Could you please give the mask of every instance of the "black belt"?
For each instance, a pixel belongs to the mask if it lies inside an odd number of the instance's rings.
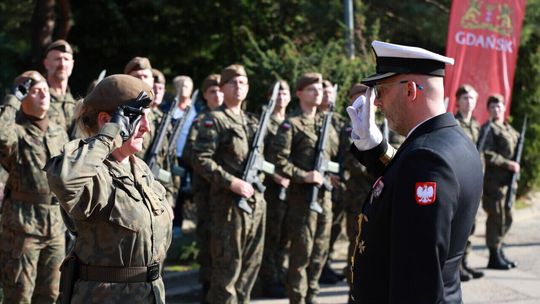
[[[150,266],[134,267],[118,267],[96,266],[80,264],[79,267],[79,279],[86,281],[94,281],[108,283],[130,283],[151,282],[157,280],[160,276],[160,263],[156,263]]]

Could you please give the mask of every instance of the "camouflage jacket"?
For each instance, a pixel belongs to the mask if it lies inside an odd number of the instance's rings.
[[[6,199],[2,208],[2,223],[3,227],[33,235],[50,237],[62,234],[65,229],[61,216],[59,206],[50,191],[45,172],[41,170],[48,159],[60,153],[60,147],[68,141],[67,135],[63,128],[49,121],[46,131],[42,131],[32,120],[21,111],[16,110],[18,100],[12,105],[11,101],[0,109],[0,121],[2,125],[0,129],[0,162],[9,174],[6,184],[7,192]]]
[[[52,90],[50,92],[51,99],[50,102],[50,107],[48,111],[49,120],[60,126],[64,127],[64,130],[71,136],[74,125],[74,115],[75,109],[77,102],[73,96],[68,87],[68,89],[65,95],[61,95],[57,94]]]
[[[480,131],[480,126],[477,121],[473,118],[472,117],[469,123],[468,123],[464,120],[463,116],[458,112],[455,116],[456,120],[467,136],[476,144],[478,143]]]
[[[304,183],[304,179],[309,171],[313,170],[316,157],[316,148],[323,123],[324,115],[318,114],[313,117],[309,117],[301,113],[287,118],[281,125],[275,137],[272,145],[271,162],[275,164],[277,173],[292,180],[290,189],[296,185]],[[329,131],[327,144],[324,151],[327,158],[334,160],[338,153],[338,134],[331,123],[331,127]]]
[[[483,154],[485,159],[486,167],[485,174],[484,189],[494,187],[498,187],[508,182],[512,173],[508,168],[508,164],[512,159],[514,157],[516,145],[520,134],[510,125],[506,123],[501,124],[496,122],[488,122],[482,126],[481,134],[480,137],[482,137],[484,132],[486,132],[488,123],[491,127],[488,134],[487,133]]]
[[[193,163],[195,172],[201,175],[212,184],[212,193],[221,194],[233,194],[229,189],[233,177],[242,178],[243,173],[255,132],[258,126],[258,120],[257,118],[242,111],[238,116],[223,105],[217,109],[206,114],[202,120],[198,122],[198,135],[193,147],[194,159]],[[251,202],[259,196],[254,196],[250,201]]]
[[[50,160],[46,166],[48,180],[52,190],[58,197],[60,203],[74,221],[78,234],[74,251],[81,263],[94,266],[123,267],[140,267],[164,262],[171,240],[172,220],[172,211],[166,201],[164,188],[153,176],[146,164],[135,156],[130,156],[127,163],[118,163],[109,154],[122,144],[118,124],[106,123],[98,135],[87,139],[71,141],[64,146],[62,154]],[[74,287],[73,302],[91,299],[94,303],[115,302],[132,303],[165,303],[165,291],[162,278],[149,283],[105,283],[90,281],[78,281]]]
[[[349,151],[352,144],[352,140],[351,136],[352,128],[350,125],[346,125],[340,132],[340,153],[343,153],[342,158],[342,178],[344,181],[347,190],[356,194],[362,197],[368,194],[374,179],[367,171],[366,167],[359,162],[354,155]]]

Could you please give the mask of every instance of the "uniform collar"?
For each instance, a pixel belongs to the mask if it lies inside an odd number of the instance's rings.
[[[431,132],[435,130],[447,127],[457,126],[456,120],[452,114],[447,112],[428,119],[422,122],[410,131],[407,137],[401,146],[399,150],[403,150],[403,148],[416,138],[420,136]]]

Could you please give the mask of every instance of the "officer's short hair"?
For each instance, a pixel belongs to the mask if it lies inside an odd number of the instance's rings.
[[[473,94],[477,96],[478,96],[478,93],[472,85],[468,84],[462,84],[457,90],[455,96],[457,101],[462,95],[469,94]]]
[[[504,97],[500,94],[494,94],[490,96],[489,96],[487,100],[487,105],[488,109],[489,107],[492,103],[501,103],[504,105],[506,104],[505,101]]]

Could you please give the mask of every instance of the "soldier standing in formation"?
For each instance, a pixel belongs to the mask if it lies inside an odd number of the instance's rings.
[[[299,99],[300,113],[285,120],[280,127],[273,142],[272,148],[273,152],[270,161],[275,164],[277,173],[292,180],[286,197],[289,204],[287,219],[287,234],[291,242],[287,280],[287,289],[290,303],[315,303],[319,290],[319,278],[327,258],[332,218],[331,193],[321,188],[318,198],[318,202],[322,207],[323,213],[319,214],[310,210],[309,205],[309,189],[315,185],[322,185],[324,176],[314,169],[317,143],[320,135],[324,117],[317,113],[317,106],[322,102],[322,76],[318,73],[306,73],[298,80],[296,88],[296,95]],[[337,156],[337,133],[329,123],[330,132],[328,137],[329,141],[324,151],[328,159]]]
[[[288,240],[286,233],[286,224],[285,220],[288,207],[284,199],[286,199],[286,193],[290,180],[276,173],[266,176],[265,183],[266,189],[264,195],[268,205],[267,212],[263,259],[258,280],[259,279],[263,296],[274,298],[281,298],[285,297],[284,284],[285,269],[283,264],[286,257],[286,248]],[[268,132],[265,141],[265,159],[271,159],[271,146],[279,127],[286,117],[286,109],[291,99],[289,84],[283,80],[279,80],[280,89],[277,97],[276,104],[268,125]],[[269,93],[270,98],[272,88],[275,85],[271,85]]]
[[[45,78],[36,71],[27,71],[15,79],[15,84],[22,87],[26,94],[20,103],[16,98],[9,98],[7,104],[3,105],[0,111],[0,119],[2,126],[0,130],[0,162],[9,174],[6,186],[6,196],[2,209],[0,242],[1,274],[5,303],[55,303],[59,294],[60,267],[65,254],[65,227],[62,220],[58,201],[49,188],[45,172],[41,170],[49,158],[59,154],[61,146],[68,141],[68,136],[63,127],[48,119],[47,113],[50,103],[49,88]]]
[[[69,89],[68,81],[74,67],[73,50],[69,43],[64,40],[57,40],[49,44],[46,49],[43,64],[45,68],[48,85],[50,89],[51,102],[48,114],[50,120],[64,127],[66,131],[73,138],[75,134],[74,129],[73,118],[76,102]]]
[[[474,88],[470,85],[467,84],[460,86],[456,92],[457,107],[458,111],[455,116],[455,118],[458,124],[475,145],[478,143],[480,130],[480,126],[476,120],[472,115],[477,103],[478,94]],[[479,278],[483,277],[484,273],[468,266],[468,257],[471,251],[471,241],[468,239],[460,269],[460,278],[462,282],[468,281],[473,278]],[[473,224],[470,235],[473,236],[475,229],[475,221]]]
[[[50,187],[57,196],[62,206],[76,224],[78,234],[72,257],[78,261],[76,266],[78,275],[72,283],[73,291],[70,303],[93,303],[116,302],[143,303],[165,303],[165,289],[160,274],[160,264],[164,261],[171,239],[172,210],[166,201],[165,190],[142,160],[134,156],[142,147],[143,137],[149,128],[147,109],[153,97],[152,88],[142,81],[129,75],[112,75],[102,80],[84,100],[76,116],[78,125],[89,138],[72,141],[65,145],[61,154],[49,160],[45,168]]]
[[[210,182],[197,172],[193,172],[192,186],[193,190],[193,204],[195,205],[197,214],[196,233],[196,237],[199,253],[197,256],[197,260],[200,266],[199,271],[199,281],[202,286],[202,294],[201,303],[208,303],[207,298],[211,283],[211,272],[212,268],[211,259],[210,241],[211,237],[210,194],[209,190],[211,186]],[[198,133],[199,123],[209,111],[213,111],[221,106],[223,102],[223,94],[219,86],[220,78],[220,74],[210,74],[203,82],[201,89],[203,94],[203,98],[206,102],[206,109],[202,110],[201,112],[193,122],[189,132],[185,148],[183,152],[183,160],[193,168],[194,167],[195,156],[193,152],[193,146],[196,140]]]
[[[251,291],[261,264],[264,241],[266,206],[263,194],[241,179],[252,141],[258,126],[258,119],[242,111],[242,104],[245,100],[249,89],[248,78],[243,66],[235,64],[227,67],[221,72],[220,86],[224,96],[224,104],[217,109],[208,113],[199,124],[199,133],[193,148],[195,156],[194,169],[211,183],[210,195],[212,268],[211,283],[208,299],[210,303],[249,303]],[[252,209],[251,215],[236,206],[241,197],[245,198]]]
[[[486,227],[486,244],[489,249],[489,259],[487,268],[504,270],[516,267],[517,263],[506,258],[502,247],[504,239],[512,224],[512,210],[505,205],[506,193],[510,190],[508,185],[512,174],[520,171],[520,164],[512,160],[514,156],[517,142],[519,138],[519,133],[509,124],[505,122],[505,112],[506,108],[503,96],[499,95],[491,95],[487,101],[487,106],[490,116],[490,120],[482,126],[480,138],[486,137],[483,151],[485,162],[484,193],[483,191],[482,205],[487,214]],[[515,188],[518,185],[510,185]]]

